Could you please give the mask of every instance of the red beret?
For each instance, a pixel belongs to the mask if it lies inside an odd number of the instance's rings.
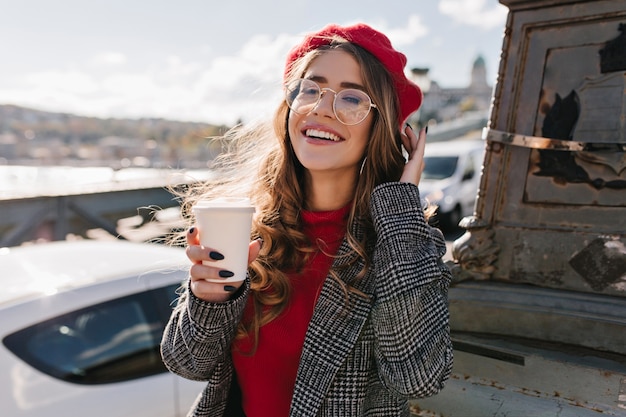
[[[404,122],[410,114],[417,110],[422,103],[423,95],[419,87],[407,78],[403,71],[407,61],[406,56],[393,48],[387,36],[364,24],[360,23],[351,26],[343,27],[333,24],[328,25],[318,32],[307,34],[301,44],[295,46],[288,54],[285,71],[286,76],[295,60],[303,56],[308,52],[330,43],[334,35],[363,48],[373,55],[387,68],[393,79],[400,106],[399,123]]]

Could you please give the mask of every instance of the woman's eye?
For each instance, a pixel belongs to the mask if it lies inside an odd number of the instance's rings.
[[[341,100],[347,104],[354,105],[359,105],[365,100],[360,95],[351,93],[345,93],[341,95]]]

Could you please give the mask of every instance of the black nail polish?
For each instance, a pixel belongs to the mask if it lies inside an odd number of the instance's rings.
[[[209,257],[213,260],[223,260],[224,258],[224,256],[220,253],[215,251],[211,251],[209,254]]]
[[[412,126],[408,123],[405,123],[405,127],[407,127],[412,130],[413,130]]]
[[[235,276],[233,275],[235,274],[231,271],[227,270],[220,270],[219,272],[219,276],[223,278],[227,278]]]
[[[425,132],[427,135],[428,131],[428,124],[425,128]]]
[[[224,291],[229,292],[233,292],[237,290],[238,289],[234,286],[229,285],[225,285],[224,287]]]
[[[191,227],[188,232],[190,233],[188,234],[193,234],[195,231],[195,227]]]

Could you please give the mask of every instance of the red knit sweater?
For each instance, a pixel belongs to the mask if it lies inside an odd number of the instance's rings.
[[[339,210],[326,212],[302,212],[304,231],[312,242],[318,242],[323,251],[319,251],[311,256],[301,273],[288,274],[292,288],[291,298],[281,315],[260,329],[258,348],[253,356],[246,354],[252,346],[251,339],[237,340],[233,345],[232,354],[236,373],[242,392],[243,409],[247,417],[275,417],[288,416],[299,362],[306,331],[314,309],[315,303],[333,260],[332,255],[336,254],[345,234],[347,214],[349,210],[349,205]],[[250,301],[243,316],[249,316],[252,310]]]

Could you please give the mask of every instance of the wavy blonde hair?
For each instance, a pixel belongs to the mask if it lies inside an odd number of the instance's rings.
[[[290,285],[286,271],[297,271],[303,267],[308,255],[314,251],[314,242],[309,242],[301,227],[300,211],[306,208],[307,194],[304,178],[304,168],[297,159],[292,148],[288,130],[289,108],[283,99],[278,108],[272,122],[261,123],[233,128],[225,136],[213,139],[222,142],[224,151],[216,160],[213,168],[217,173],[215,180],[188,190],[183,196],[183,215],[193,223],[190,207],[198,200],[218,196],[248,196],[257,209],[253,224],[252,239],[261,238],[264,244],[258,257],[249,267],[254,308],[253,320],[240,324],[239,336],[252,335],[256,346],[260,327],[277,317],[284,310],[290,295]],[[358,61],[365,90],[376,104],[370,136],[357,182],[348,221],[346,238],[352,251],[331,269],[331,276],[339,281],[346,291],[354,291],[352,285],[364,275],[369,265],[375,234],[370,213],[370,197],[375,187],[381,183],[399,180],[405,163],[401,145],[400,128],[397,124],[399,105],[391,76],[384,66],[372,55],[364,49],[339,38],[333,38],[330,44],[311,51],[294,63],[285,81],[301,77],[314,59],[329,50],[340,50],[348,53]],[[345,283],[338,278],[338,271],[359,261],[363,259],[365,267],[351,282]],[[354,227],[359,222],[366,234],[359,240],[353,233]]]

